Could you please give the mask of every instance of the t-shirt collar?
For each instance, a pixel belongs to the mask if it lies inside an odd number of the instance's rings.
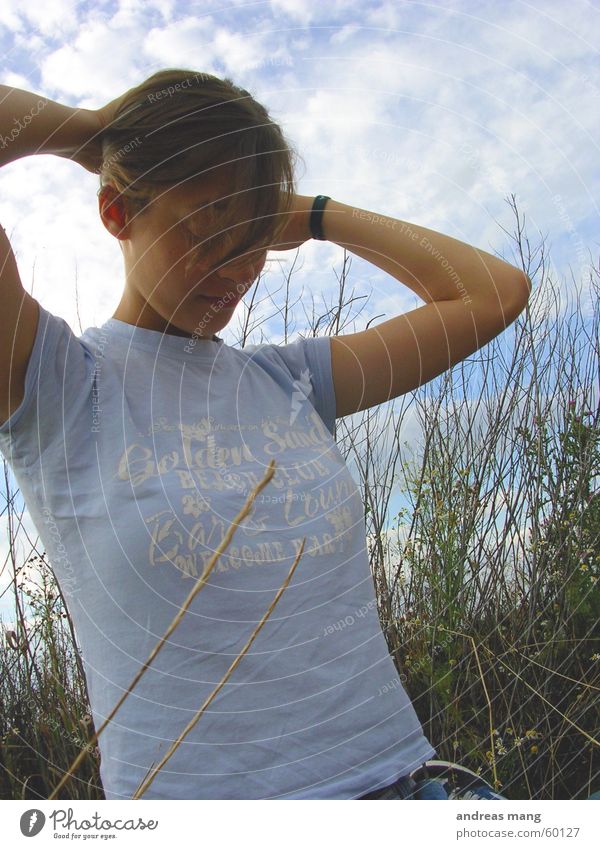
[[[195,333],[182,336],[136,326],[114,318],[109,318],[99,330],[105,331],[107,335],[115,336],[126,342],[129,347],[141,348],[152,351],[158,355],[165,355],[176,356],[182,359],[203,357],[214,357],[224,345],[224,340],[215,335],[210,340]]]

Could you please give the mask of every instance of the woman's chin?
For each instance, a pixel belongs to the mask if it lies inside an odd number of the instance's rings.
[[[187,336],[193,335],[197,338],[205,338],[211,341],[214,334],[219,332],[231,321],[235,307],[224,308],[216,312],[207,304],[203,304],[201,299],[196,299],[194,303],[188,306],[172,316],[166,332],[176,335]]]

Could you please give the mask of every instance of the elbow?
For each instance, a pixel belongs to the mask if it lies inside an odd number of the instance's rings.
[[[520,278],[523,291],[523,307],[526,305],[529,299],[533,286],[531,279],[524,271]]]
[[[505,297],[502,300],[503,310],[507,323],[512,323],[525,308],[527,306],[532,289],[532,282],[528,275],[521,271],[517,275],[513,275],[507,285]]]
[[[530,277],[524,272],[520,272],[517,282],[517,289],[519,293],[518,297],[519,309],[519,313],[523,311],[527,305],[532,291],[533,285]]]

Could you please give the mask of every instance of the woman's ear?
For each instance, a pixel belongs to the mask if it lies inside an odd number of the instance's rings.
[[[110,184],[103,185],[98,193],[99,214],[105,227],[112,235],[121,240],[128,238],[128,218],[126,202],[122,194],[117,191],[115,187]]]

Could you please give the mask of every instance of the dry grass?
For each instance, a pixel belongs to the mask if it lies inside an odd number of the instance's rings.
[[[598,741],[600,722],[600,540],[599,282],[595,268],[585,286],[567,298],[565,285],[552,280],[543,246],[532,252],[515,205],[517,252],[535,287],[528,309],[506,333],[445,375],[397,401],[338,422],[338,445],[363,489],[371,561],[381,620],[391,653],[438,755],[480,771],[510,798],[583,798],[600,788]],[[20,563],[16,553],[24,534],[7,478],[8,499],[4,511],[9,537],[16,621],[0,647],[0,798],[46,798],[78,755],[77,772],[60,786],[67,798],[103,798],[80,660],[64,606],[44,556],[34,548]],[[305,336],[350,332],[363,326],[369,300],[348,291],[349,258],[345,255],[338,298],[304,316]],[[253,299],[239,326],[239,343],[258,342],[264,318]],[[285,282],[284,339],[297,332],[295,305],[289,302],[292,267]],[[23,586],[23,574],[34,565],[39,587]],[[419,435],[407,442],[404,428]]]

